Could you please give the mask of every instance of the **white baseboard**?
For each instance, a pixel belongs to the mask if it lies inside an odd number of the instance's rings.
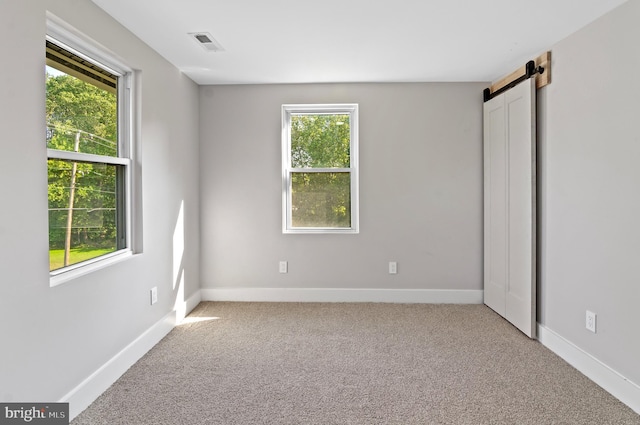
[[[186,302],[186,314],[188,314],[195,309],[196,306],[202,301],[202,297],[201,290],[197,290]]]
[[[542,325],[538,324],[538,339],[541,343],[563,359],[568,363],[636,412],[640,414],[640,386],[626,378],[593,356],[558,334]]]
[[[118,379],[134,364],[175,327],[177,321],[181,320],[201,302],[201,291],[197,292],[174,310],[157,322],[108,361],[62,398],[59,402],[68,402],[70,421],[72,420],[92,403]]]
[[[88,377],[70,392],[63,397],[60,402],[69,402],[69,415],[71,420],[83,411],[105,391],[137,361],[175,327],[175,313],[173,310],[132,342]]]
[[[323,288],[211,288],[201,290],[203,301],[232,301],[255,302],[365,302],[410,303],[483,304],[483,290],[439,290],[417,289],[363,289]]]
[[[180,323],[202,300],[201,291],[197,290],[193,295],[183,302],[177,302],[174,308],[176,315],[176,323]]]

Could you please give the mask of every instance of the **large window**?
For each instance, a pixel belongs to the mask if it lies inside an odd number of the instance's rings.
[[[130,219],[132,164],[130,133],[130,71],[108,61],[108,56],[101,54],[86,44],[79,47],[48,34],[46,42],[46,139],[48,159],[49,256],[51,275],[55,276],[131,252]]]
[[[336,104],[334,105],[282,105],[283,123],[283,232],[288,233],[358,233],[358,179],[357,158],[358,136],[358,104]]]

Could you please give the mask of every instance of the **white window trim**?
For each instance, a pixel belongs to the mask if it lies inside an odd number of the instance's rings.
[[[77,152],[52,149],[47,149],[47,154],[49,159],[56,159],[79,162],[104,163],[104,164],[129,166],[131,163],[131,159],[124,157],[113,157],[94,154],[89,154]]]
[[[358,104],[283,104],[282,109],[282,220],[283,233],[288,234],[359,234],[359,170],[358,161],[359,131]],[[291,222],[292,201],[291,196],[291,175],[295,172],[331,172],[335,173],[350,172],[351,210],[351,227],[345,228],[321,227],[292,227]],[[350,168],[291,168],[291,139],[290,130],[291,116],[297,114],[350,114]]]
[[[50,12],[46,14],[46,39],[75,54],[103,68],[119,77],[118,90],[118,157],[111,157],[47,149],[47,158],[86,162],[93,162],[125,166],[125,211],[124,215],[126,247],[109,254],[104,255],[59,269],[50,272],[50,286],[52,287],[111,265],[131,257],[141,251],[141,230],[140,215],[136,209],[140,204],[140,189],[139,148],[136,142],[139,131],[138,119],[139,115],[138,93],[136,82],[138,78],[135,71],[108,49],[83,34]]]

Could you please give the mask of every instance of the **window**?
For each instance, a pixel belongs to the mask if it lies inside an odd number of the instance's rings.
[[[61,30],[50,30],[46,40],[46,137],[48,165],[49,256],[52,279],[66,272],[96,265],[126,254],[131,254],[131,210],[132,164],[130,104],[131,71],[114,61],[87,42],[76,44],[68,40],[77,40],[77,36],[71,35]]]
[[[283,125],[282,137],[283,165],[283,233],[358,233],[358,170],[357,166],[358,128],[358,104],[337,104],[333,105],[282,105]]]

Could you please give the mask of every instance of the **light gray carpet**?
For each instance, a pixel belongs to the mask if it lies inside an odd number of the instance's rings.
[[[71,424],[89,424],[244,424],[640,424],[639,416],[540,344],[527,338],[485,306],[468,305],[276,303],[208,303],[199,304],[189,318],[218,318],[178,326],[137,363]]]

